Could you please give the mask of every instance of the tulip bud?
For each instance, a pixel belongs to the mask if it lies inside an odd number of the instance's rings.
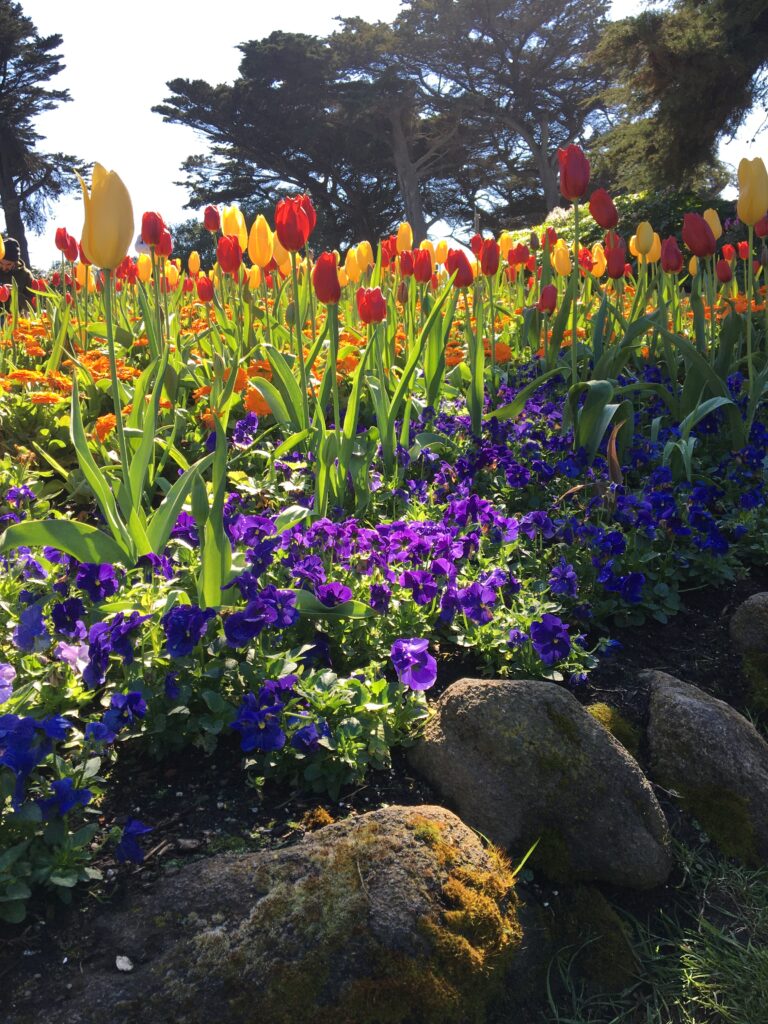
[[[449,274],[457,273],[454,282],[454,287],[459,288],[469,287],[474,282],[474,276],[473,271],[465,252],[462,250],[449,250],[446,257],[445,265]]]
[[[481,272],[484,276],[491,277],[495,276],[498,271],[500,260],[500,246],[494,238],[488,238],[483,240],[480,251],[480,266]]]
[[[166,266],[165,271],[165,277],[168,288],[171,290],[175,289],[179,281],[180,274],[178,269],[173,263],[169,262]]]
[[[377,323],[383,321],[386,316],[386,302],[379,287],[373,289],[359,288],[356,297],[358,311],[361,321],[365,324]]]
[[[357,259],[357,251],[354,246],[347,251],[344,263],[344,269],[347,279],[355,283],[359,280],[362,272]]]
[[[435,248],[435,261],[437,265],[444,265],[448,254],[449,249],[447,240],[442,239],[438,242]]]
[[[552,314],[556,308],[557,300],[557,289],[555,285],[549,284],[542,288],[537,304],[538,311],[542,313]]]
[[[182,285],[182,289],[184,293],[190,293],[194,291],[195,287],[195,280],[189,276],[185,276]]]
[[[412,252],[414,275],[415,280],[419,283],[426,284],[430,282],[433,274],[433,266],[431,254],[428,249],[419,249]]]
[[[81,241],[85,253],[89,261],[105,269],[114,270],[125,256],[133,238],[134,224],[131,200],[125,185],[114,171],[107,172],[101,164],[95,163],[93,168],[91,190],[89,191],[83,179],[78,175],[82,189],[85,211],[85,219]]]
[[[716,265],[716,275],[721,284],[725,284],[731,281],[733,277],[733,272],[731,267],[727,260],[721,258]]]
[[[242,251],[240,247],[239,240],[236,236],[223,235],[218,239],[217,250],[217,262],[222,273],[228,273],[234,275],[238,272],[242,262]]]
[[[409,221],[400,222],[397,233],[396,246],[396,250],[398,254],[412,249],[413,245],[413,232]]]
[[[585,194],[588,186],[590,174],[590,165],[582,149],[575,145],[570,145],[565,149],[558,149],[558,159],[560,171],[560,189],[562,196],[572,202],[578,202]]]
[[[756,222],[754,226],[754,231],[758,238],[763,238],[768,236],[768,214]]]
[[[5,255],[5,244],[1,235],[0,237],[0,260],[4,259]]]
[[[337,260],[334,252],[324,252],[318,257],[312,272],[312,281],[318,300],[327,305],[335,305],[340,301],[341,289],[337,269]]]
[[[248,286],[249,290],[253,291],[259,288],[262,281],[262,274],[261,269],[258,265],[251,267],[248,273]]]
[[[208,205],[204,211],[203,220],[204,228],[213,233],[218,232],[220,229],[221,221],[220,214],[216,206]]]
[[[11,290],[8,286],[4,285],[0,285],[0,304],[5,304],[10,300],[11,294]]]
[[[356,250],[357,260],[361,273],[375,265],[375,261],[371,244],[369,241],[365,240],[359,243]]]
[[[749,243],[748,241],[743,241],[738,243],[738,252],[739,258],[746,261],[749,257],[750,254]]]
[[[505,230],[500,233],[498,241],[500,253],[501,257],[506,260],[510,252],[514,245],[514,240],[512,235],[509,231]]]
[[[254,264],[262,269],[268,265],[273,256],[274,242],[273,233],[265,217],[259,213],[252,226],[248,238],[248,253],[251,260]]]
[[[195,277],[199,274],[201,265],[199,253],[193,250],[190,254],[188,260],[188,268],[189,274]]]
[[[152,260],[147,254],[141,253],[137,259],[137,274],[139,281],[146,283],[151,279],[152,273]]]
[[[571,274],[573,268],[569,250],[563,239],[559,239],[550,257],[555,271],[562,276],[567,276]]]
[[[644,221],[638,225],[635,237],[635,246],[638,256],[647,256],[653,246],[654,240],[654,232],[650,222]],[[630,252],[632,250],[630,245]]]
[[[603,246],[599,242],[594,244],[591,251],[592,259],[592,265],[591,272],[594,277],[598,279],[604,275],[607,267],[607,263]]]
[[[661,262],[662,270],[667,273],[678,273],[682,270],[683,264],[683,257],[678,245],[677,240],[674,236],[670,236],[663,241],[661,248]]]
[[[241,254],[247,250],[248,242],[248,235],[243,214],[237,205],[234,204],[223,209],[221,216],[221,229],[223,235],[237,238]]]
[[[423,239],[418,248],[423,251],[427,251],[430,255],[430,260],[433,267],[435,263],[435,249],[434,245],[430,239]]]
[[[735,259],[736,255],[736,251],[733,245],[727,244],[722,245],[722,257],[729,262],[731,262]]]
[[[414,272],[413,253],[409,250],[400,251],[399,266],[400,273],[403,278],[412,276]]]
[[[214,292],[214,286],[213,282],[209,277],[201,276],[196,283],[196,287],[198,299],[203,302],[209,302],[213,300]]]
[[[297,252],[305,245],[314,226],[313,220],[317,221],[313,207],[308,197],[304,195],[300,195],[292,197],[285,197],[278,202],[275,212],[275,231],[278,239],[285,252]],[[281,262],[275,257],[279,267]]]
[[[145,244],[149,246],[157,246],[160,242],[163,231],[167,228],[162,217],[158,212],[145,212],[142,217],[141,235]]]
[[[166,258],[170,256],[173,247],[172,238],[167,228],[163,228],[158,241],[155,246],[155,250],[157,257]]]
[[[742,158],[738,168],[739,196],[737,203],[737,213],[740,220],[747,225],[755,225],[764,218],[768,212],[768,173],[762,159],[757,157],[751,160]]]
[[[66,228],[61,227],[56,229],[55,236],[55,246],[62,254],[66,252],[68,240],[70,236],[66,229]]]
[[[611,230],[618,224],[618,212],[611,197],[605,189],[600,188],[594,191],[590,198],[589,206],[590,214],[599,226],[605,230]]]
[[[718,213],[714,209],[710,208],[704,211],[703,218],[709,226],[716,240],[722,237],[723,231]]]
[[[483,240],[482,236],[478,233],[476,233],[471,236],[469,244],[470,249],[475,256],[478,257],[482,248]]]
[[[690,259],[688,263],[688,270],[691,277],[695,277],[698,271],[698,259],[694,254]]]
[[[661,256],[661,240],[659,234],[654,231],[653,238],[653,243],[650,250],[647,255],[647,260],[649,264],[653,264],[659,261]]]

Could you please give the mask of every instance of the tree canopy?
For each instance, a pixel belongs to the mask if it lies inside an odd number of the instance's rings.
[[[7,232],[19,241],[22,257],[28,261],[25,225],[37,230],[45,224],[51,203],[77,185],[71,170],[82,166],[74,156],[58,153],[43,153],[36,148],[43,138],[33,124],[39,115],[70,99],[68,92],[51,88],[48,84],[64,67],[61,56],[54,52],[63,44],[61,35],[40,36],[31,19],[24,15],[20,3],[0,0],[0,154],[0,202],[5,216]]]

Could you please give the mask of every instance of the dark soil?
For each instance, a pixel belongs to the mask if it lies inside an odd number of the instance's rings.
[[[108,796],[100,810],[104,823],[121,823],[134,816],[154,828],[145,839],[146,856],[143,865],[118,866],[107,849],[95,859],[105,878],[87,891],[78,891],[71,906],[40,900],[34,903],[24,926],[0,926],[0,976],[6,992],[4,1002],[11,1010],[47,1005],[65,998],[70,979],[103,953],[94,942],[99,918],[150,887],[159,874],[175,871],[190,859],[225,851],[255,850],[294,842],[318,822],[312,819],[322,807],[334,820],[389,805],[439,802],[429,788],[411,775],[402,752],[396,750],[392,770],[371,775],[368,782],[344,793],[338,802],[269,785],[261,791],[248,784],[237,742],[232,739],[209,758],[194,750],[175,756],[172,762],[155,762],[126,749],[109,779]],[[768,570],[756,570],[747,578],[727,586],[686,593],[684,610],[666,625],[654,623],[612,632],[622,645],[618,653],[603,662],[577,697],[583,702],[605,701],[639,724],[645,724],[649,694],[636,677],[643,668],[661,669],[696,685],[743,710],[746,688],[738,657],[733,654],[728,637],[728,621],[733,610],[751,594],[768,589]],[[634,914],[650,913],[673,899],[674,878],[662,892],[647,894],[605,893]],[[662,792],[657,793],[675,834],[683,840],[696,838],[695,827]],[[524,888],[552,913],[558,904],[558,890],[535,879],[535,858]],[[446,662],[435,695],[457,677],[476,674],[467,658]]]

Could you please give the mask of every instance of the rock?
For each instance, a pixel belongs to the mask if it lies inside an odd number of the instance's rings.
[[[768,593],[758,593],[751,596],[739,606],[733,614],[730,621],[730,635],[732,643],[739,654],[746,655],[753,653],[768,653]]]
[[[423,737],[410,753],[411,763],[468,823],[519,858],[538,840],[532,864],[557,880],[598,881],[645,890],[664,882],[671,868],[667,823],[645,776],[629,753],[579,705],[573,696],[553,683],[538,681],[495,681],[463,679],[450,686],[440,699]]]
[[[726,854],[738,857],[752,865],[768,859],[768,746],[754,727],[732,707],[697,688],[662,672],[654,671],[641,674],[650,689],[650,718],[648,732],[652,778],[681,796],[683,804]]]
[[[255,1020],[278,1024],[307,1020],[317,1024],[468,1024],[485,1020],[486,1006],[510,971],[522,970],[519,987],[530,973],[522,943],[519,904],[508,863],[447,810],[437,807],[392,807],[327,826],[281,851],[212,856],[162,879],[125,911],[111,914],[98,941],[99,961],[88,965],[69,1004],[55,1006],[55,992],[46,989],[46,1021],[50,1024],[208,1024],[252,1024]],[[114,968],[116,950],[133,962],[132,974],[119,974]]]

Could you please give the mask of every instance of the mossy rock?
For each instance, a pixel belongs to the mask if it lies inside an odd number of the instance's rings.
[[[569,960],[571,976],[585,984],[590,991],[597,993],[617,993],[623,991],[637,980],[639,965],[624,925],[617,912],[599,890],[592,886],[580,886],[560,894],[553,926],[553,937],[558,947],[558,955]]]
[[[748,685],[748,702],[751,709],[758,714],[764,714],[768,712],[768,653],[753,652],[744,656],[743,661],[743,666]]]
[[[603,702],[597,702],[586,707],[586,711],[597,721],[613,735],[615,739],[623,745],[633,757],[637,758],[639,751],[641,739],[641,734],[639,729],[625,718],[618,710]]]
[[[394,808],[329,825],[284,850],[205,860],[161,881],[128,912],[113,916],[99,939],[105,962],[84,974],[83,987],[65,1011],[46,1014],[47,1024],[135,1024],[150,1021],[154,1024],[292,1024],[305,1018],[316,1024],[482,1024],[509,971],[524,963],[518,899],[509,863],[497,849],[484,847],[477,836],[448,811],[438,807]],[[136,969],[122,977],[113,970],[115,954],[131,956]],[[154,927],[159,914],[165,919],[164,929]]]
[[[539,840],[529,866],[558,881],[581,882],[596,881],[636,888],[651,888],[665,881],[671,868],[667,823],[649,784],[634,758],[562,687],[543,681],[462,679],[444,691],[420,741],[408,753],[411,764],[463,819],[510,853],[515,862]]]
[[[768,745],[752,724],[730,706],[693,686],[661,672],[643,673],[651,691],[648,733],[652,777],[667,789],[679,795],[682,805],[702,826],[723,852],[756,866],[768,860]]]

